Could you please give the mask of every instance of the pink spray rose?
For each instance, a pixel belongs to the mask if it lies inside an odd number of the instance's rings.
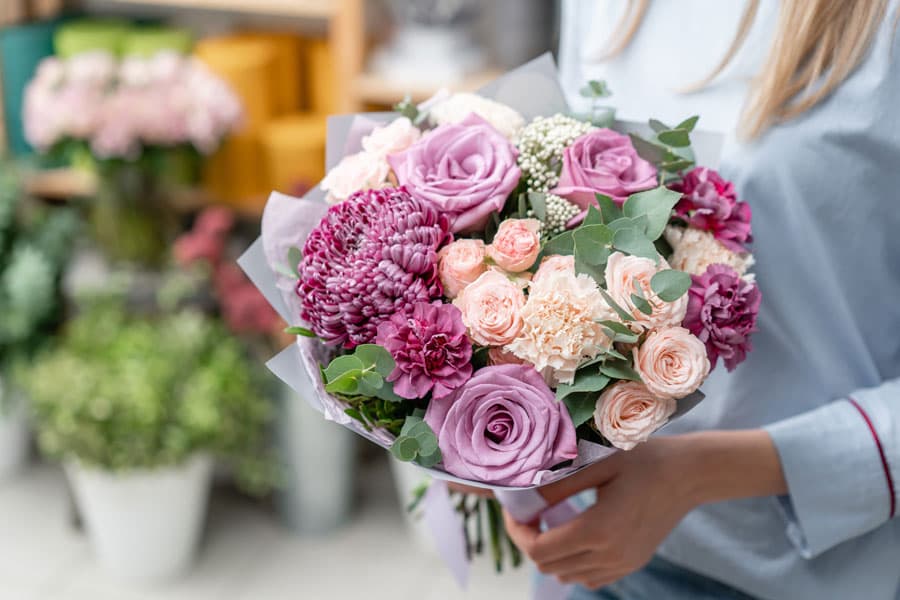
[[[650,435],[666,423],[677,407],[675,400],[657,398],[640,382],[622,381],[611,385],[605,389],[598,399],[594,415],[594,424],[598,431],[614,446],[623,450],[629,450],[648,439]]]
[[[362,139],[363,150],[372,155],[383,157],[405,150],[420,139],[421,133],[407,117],[400,117],[386,125],[378,127],[370,134]]]
[[[751,222],[752,211],[747,202],[738,202],[733,183],[722,178],[716,171],[703,167],[698,167],[687,173],[681,181],[670,186],[674,191],[682,192],[683,196],[675,208],[676,214],[686,220],[691,227],[710,232],[724,245],[733,252],[742,253],[746,251],[744,245],[752,241]]]
[[[536,219],[507,219],[501,223],[491,245],[487,249],[487,254],[500,268],[512,273],[522,272],[530,268],[534,263],[540,251],[540,236],[541,222]]]
[[[408,399],[424,398],[431,391],[434,399],[442,398],[461,386],[472,375],[472,346],[466,334],[466,328],[461,319],[460,311],[452,305],[439,302],[421,302],[414,305],[411,314],[396,313],[378,326],[376,341],[390,352],[397,366],[387,379],[394,383],[394,393]]]
[[[761,293],[756,285],[741,278],[735,270],[726,265],[716,264],[710,266],[702,276],[692,276],[693,284],[688,293],[689,300],[684,326],[704,343],[710,360],[714,367],[719,357],[723,359],[727,369],[732,370],[745,359],[752,346],[750,336],[756,329],[756,322],[761,300]]]
[[[558,185],[552,192],[579,206],[586,211],[589,206],[596,205],[595,194],[600,193],[608,196],[621,205],[631,194],[653,188],[657,185],[657,170],[652,164],[639,157],[628,136],[621,134],[609,129],[602,128],[592,130],[578,138],[564,151],[562,171]]]
[[[538,473],[578,456],[575,428],[564,403],[557,401],[552,391],[532,367],[521,365],[499,365],[486,367],[478,371],[461,387],[448,397],[430,402],[424,418],[437,436],[444,467],[448,472],[463,478],[502,485],[521,486],[534,484]]]
[[[443,286],[445,296],[452,299],[457,297],[465,287],[475,281],[487,268],[485,261],[485,247],[483,241],[472,239],[459,239],[441,249],[438,254],[438,273]]]
[[[521,172],[517,164],[518,151],[507,139],[483,119],[473,114],[460,123],[439,126],[403,152],[390,155],[388,159],[400,184],[407,187],[414,196],[428,200],[450,217],[453,232],[473,232],[483,229],[491,212],[500,211],[509,195],[517,186]]]
[[[468,328],[469,336],[475,343],[485,346],[502,346],[512,341],[519,333],[523,324],[521,312],[526,300],[522,289],[501,272],[490,270],[478,277],[476,281],[466,287],[453,303],[461,310],[463,321]]]
[[[682,327],[668,327],[651,332],[642,345],[633,350],[635,367],[648,390],[658,398],[681,399],[696,391],[706,378],[710,370],[710,363],[703,343],[689,331]]]
[[[620,252],[614,252],[608,259],[605,277],[607,291],[613,300],[633,316],[632,327],[637,330],[647,330],[661,327],[682,325],[687,307],[687,296],[682,296],[673,302],[666,302],[653,297],[651,286],[652,277],[660,270],[666,270],[670,266],[661,257],[658,264],[648,258],[626,255]],[[637,290],[636,284],[640,286],[640,291],[652,306],[652,315],[646,315],[637,308],[631,297]]]

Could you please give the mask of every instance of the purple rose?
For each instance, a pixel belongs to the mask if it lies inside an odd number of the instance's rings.
[[[716,171],[703,167],[698,167],[687,173],[681,181],[670,186],[672,190],[680,192],[684,195],[674,209],[677,214],[695,228],[712,232],[715,238],[732,251],[741,253],[746,251],[744,245],[752,241],[751,220],[752,212],[750,206],[745,202],[738,202],[733,183],[722,178]]]
[[[387,379],[394,383],[394,392],[403,398],[412,399],[424,398],[431,391],[435,399],[446,396],[466,382],[472,374],[472,346],[467,334],[460,310],[454,306],[437,301],[433,303],[421,302],[414,305],[410,314],[397,313],[379,325],[376,341],[390,352],[397,366]]]
[[[688,295],[688,308],[683,325],[704,343],[711,363],[714,368],[718,358],[722,358],[727,369],[731,371],[746,358],[746,354],[753,349],[750,336],[756,329],[756,322],[761,300],[761,293],[756,285],[743,279],[733,268],[722,264],[712,264],[702,276],[692,276],[693,283]]]
[[[509,486],[524,486],[533,484],[538,473],[577,456],[576,431],[564,403],[558,401],[539,373],[531,365],[491,365],[478,371],[460,388],[444,399],[432,400],[426,412],[425,419],[437,436],[444,467],[449,473],[468,479]]]
[[[621,205],[631,194],[653,188],[657,185],[657,170],[651,163],[639,157],[629,137],[605,128],[592,130],[578,138],[564,151],[562,172],[557,187],[551,192],[579,206],[585,211],[592,205],[597,205],[595,195],[600,193],[608,196]]]
[[[521,173],[517,163],[518,151],[506,138],[481,117],[472,114],[460,123],[439,126],[403,152],[390,155],[388,160],[400,184],[406,187],[413,195],[430,201],[450,218],[452,231],[470,233],[484,229],[491,212],[502,210],[508,196],[517,186]]]

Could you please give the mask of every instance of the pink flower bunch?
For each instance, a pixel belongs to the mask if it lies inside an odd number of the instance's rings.
[[[65,140],[86,141],[95,155],[103,159],[116,158],[135,159],[145,146],[171,147],[186,144],[205,154],[213,152],[225,137],[239,125],[242,117],[241,102],[226,83],[214,75],[198,60],[172,52],[161,52],[149,58],[130,57],[118,62],[110,55],[103,52],[89,52],[64,61],[54,58],[44,60],[26,91],[24,115],[26,137],[33,146],[44,152]]]

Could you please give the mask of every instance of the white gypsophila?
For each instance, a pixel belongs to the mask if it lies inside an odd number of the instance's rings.
[[[754,262],[752,255],[748,253],[739,254],[730,250],[718,241],[711,232],[701,230],[693,228],[685,228],[669,226],[665,231],[665,238],[672,247],[674,251],[670,261],[672,268],[696,275],[702,275],[711,264],[723,264],[729,266],[748,281],[752,281],[752,277],[747,272]]]
[[[512,108],[506,105],[472,93],[457,93],[431,107],[428,113],[429,119],[434,125],[452,124],[461,122],[473,113],[477,115],[489,123],[505,137],[511,140],[515,140],[525,124],[524,117]]]
[[[565,149],[577,139],[594,128],[590,123],[577,120],[562,114],[556,114],[549,117],[537,117],[520,132],[517,144],[520,153],[518,161],[529,191],[548,192],[558,184]]]
[[[559,196],[552,194],[547,194],[545,198],[546,208],[546,215],[542,223],[541,233],[545,236],[552,236],[565,232],[567,223],[581,212],[580,207]],[[528,217],[536,217],[533,209],[526,212]]]

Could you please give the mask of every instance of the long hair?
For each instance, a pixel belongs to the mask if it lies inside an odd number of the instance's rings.
[[[819,103],[844,81],[864,57],[887,11],[887,0],[782,0],[773,43],[760,71],[751,83],[748,98],[742,114],[739,129],[743,137],[752,138],[758,136],[769,127],[793,118]],[[703,79],[678,91],[684,93],[696,92],[710,84],[721,74],[741,48],[756,18],[760,0],[747,0],[732,44],[715,68]],[[631,43],[642,21],[651,0],[629,0],[628,5],[604,54],[603,59],[615,56]]]

